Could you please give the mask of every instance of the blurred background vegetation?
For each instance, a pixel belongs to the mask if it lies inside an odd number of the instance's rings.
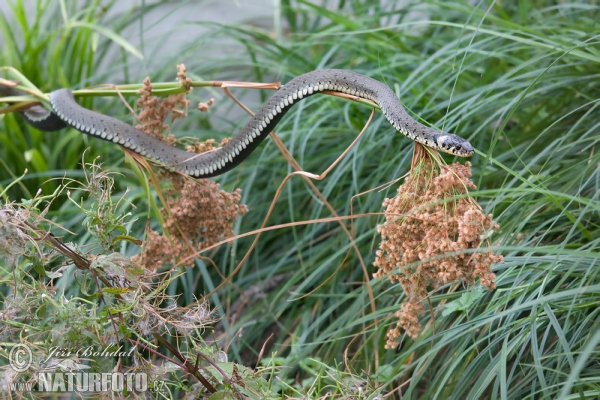
[[[433,126],[468,138],[477,150],[473,162],[474,197],[501,227],[489,240],[506,261],[494,266],[497,288],[466,302],[462,309],[442,315],[445,305],[475,288],[456,283],[436,291],[429,297],[434,311],[423,316],[424,330],[416,341],[405,336],[397,350],[384,350],[385,335],[404,296],[400,286],[371,277],[382,214],[354,220],[358,255],[338,223],[317,223],[265,232],[232,282],[214,291],[231,274],[254,240],[247,236],[207,254],[215,264],[199,259],[168,285],[167,294],[178,295],[181,306],[205,295],[221,321],[215,325],[230,360],[253,368],[264,345],[263,361],[284,367],[277,374],[292,386],[285,395],[314,398],[331,393],[340,397],[372,398],[393,392],[389,398],[600,398],[600,275],[599,131],[600,127],[600,8],[596,1],[436,1],[338,0],[318,4],[300,0],[276,0],[265,18],[244,19],[241,23],[215,23],[201,17],[212,4],[173,1],[121,3],[89,0],[77,2],[13,0],[2,7],[0,65],[15,67],[46,93],[61,87],[78,88],[105,83],[140,83],[147,75],[155,82],[174,81],[177,64],[185,64],[192,80],[282,81],[319,68],[351,69],[382,81],[394,89],[407,109]],[[61,184],[56,178],[84,179],[81,164],[99,157],[104,169],[118,172],[112,194],[134,205],[127,235],[143,239],[146,225],[161,231],[142,185],[117,146],[85,136],[72,129],[47,134],[28,127],[17,114],[6,114],[0,123],[0,192],[26,170],[28,175],[7,191],[5,200],[31,199],[39,189],[48,196]],[[339,215],[381,213],[383,199],[394,196],[398,183],[353,199],[355,195],[399,178],[409,171],[413,145],[377,114],[363,137],[325,180],[314,183]],[[360,132],[371,111],[366,107],[328,96],[314,96],[296,105],[278,126],[276,132],[305,171],[320,173],[333,162]],[[249,212],[236,221],[236,235],[260,228],[279,184],[292,170],[270,138],[240,167],[216,179],[228,192],[240,187]],[[190,110],[190,116],[170,127],[174,135],[221,139],[235,134],[249,118],[217,89],[194,89],[191,100],[217,99],[209,115]],[[332,213],[301,178],[295,177],[286,185],[267,223],[272,225],[330,217]],[[59,234],[85,249],[91,238],[83,223],[86,216],[65,195],[55,200],[46,216],[75,234]],[[133,119],[118,99],[83,98],[79,104],[132,123]],[[53,283],[68,297],[82,295],[69,269]],[[236,90],[254,111],[271,93]],[[141,247],[124,241],[118,250],[129,257],[138,253]],[[157,12],[170,32],[155,32]]]

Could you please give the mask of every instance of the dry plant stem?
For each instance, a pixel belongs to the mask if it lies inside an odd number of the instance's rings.
[[[420,160],[424,158],[429,156],[433,158],[438,164],[442,168],[446,167],[443,160],[438,152],[432,149],[427,148],[418,142],[414,142],[413,156],[411,162],[411,168],[410,172],[412,172],[417,166]]]
[[[43,233],[41,237],[35,239],[49,242],[51,248],[67,257],[72,260],[75,265],[79,269],[86,270],[90,270],[90,262],[85,258],[74,252],[67,246],[63,242],[58,239],[51,233],[46,232],[28,223],[27,224],[31,229],[35,230],[38,234]],[[106,284],[108,282],[103,282]]]
[[[382,397],[387,398],[392,396],[394,392],[399,391],[405,386],[409,383],[411,382],[412,378],[409,378],[409,379],[403,382],[403,383],[392,390],[384,395],[384,396]],[[402,398],[401,395],[400,393],[400,398]]]
[[[2,78],[0,78],[0,85],[1,85],[13,88],[17,86],[18,84],[17,82],[9,80]]]
[[[374,320],[373,324],[369,325],[364,328],[353,337],[344,349],[344,353],[343,357],[346,370],[348,373],[352,373],[352,370],[350,366],[354,360],[354,356],[350,362],[349,364],[348,357],[348,352],[351,346],[354,342],[360,335],[373,327],[377,328],[379,322],[378,320]],[[376,365],[375,372],[378,368],[378,365]],[[385,317],[380,320],[385,320]],[[358,356],[358,352],[355,356]]]
[[[43,93],[42,93],[29,81],[19,72],[11,67],[7,68],[17,73],[17,80],[13,81],[0,78],[0,85],[1,85],[13,88],[28,94],[35,98],[27,102],[31,105],[36,102],[39,104],[40,100],[45,97]],[[25,96],[8,96],[4,99],[18,98],[22,98]],[[0,70],[6,70],[6,67],[1,67]],[[22,99],[17,101],[23,101]],[[18,78],[20,75],[21,79]],[[23,81],[25,83],[23,86]]]
[[[311,177],[318,180],[323,179],[339,162],[350,150],[363,134],[370,123],[375,111],[374,108],[368,120],[363,129],[357,137],[336,161],[319,176],[302,171],[301,167],[289,152],[281,140],[277,137],[275,133],[271,133],[272,138],[280,151],[296,171],[286,177],[280,186],[261,227],[264,228],[268,219],[274,208],[275,204],[288,180],[295,174],[299,174],[302,177],[335,217],[339,215],[311,180]],[[375,313],[376,309],[373,292],[370,283],[369,273],[358,248],[354,241],[354,235],[349,231],[345,224],[340,222],[340,226],[348,237],[353,248],[358,257],[366,281],[366,285],[372,312]],[[377,369],[379,365],[379,353],[378,348],[375,348],[375,368]],[[253,243],[253,247],[257,243],[259,236],[258,234]],[[353,227],[353,218],[349,218]],[[376,320],[374,325],[378,326]]]
[[[245,111],[249,114],[253,116],[254,114],[251,110],[235,97],[228,89],[229,87],[236,88],[242,88],[265,89],[269,89],[278,90],[281,86],[280,82],[273,83],[269,84],[245,83],[244,82],[224,81],[219,85],[224,92],[229,97],[239,106]]]
[[[236,385],[220,367],[212,360],[200,352],[198,352],[198,356],[202,357],[216,369],[218,370],[221,375],[225,378],[224,382],[230,385],[235,390],[242,400],[245,399],[245,395],[244,397],[241,392],[237,389]]]
[[[352,196],[350,202],[350,216],[354,215],[353,210],[353,202],[355,198],[357,198],[374,191],[380,189],[386,188],[396,183],[402,179],[406,176],[406,174],[392,181],[383,184],[371,189],[369,189],[365,191]],[[353,238],[355,237],[354,220],[355,219],[351,219],[350,221],[351,227],[351,233]]]
[[[74,96],[90,97],[113,96],[117,95],[113,88],[118,89],[121,94],[125,96],[139,96],[139,89],[143,88],[143,84],[123,84],[121,85],[106,85],[73,91]],[[190,82],[190,87],[235,87],[253,89],[268,89],[277,90],[280,86],[280,82],[270,83],[240,82],[233,81],[199,81],[195,82]],[[153,83],[154,90],[154,94],[158,96],[166,96],[174,94],[181,94],[186,92],[186,88],[182,84],[168,82]]]
[[[143,84],[123,84],[119,85],[111,84],[103,84],[84,89],[76,90],[72,93],[77,97],[95,97],[118,96],[127,104],[124,99],[125,96],[138,96]],[[19,85],[16,82],[0,78],[0,84],[16,88],[27,93],[36,99],[25,100],[22,98],[28,96],[8,96],[1,99],[5,102],[18,102],[18,108],[8,107],[0,108],[0,114],[16,111],[28,108],[34,105],[39,105],[41,97],[47,99],[48,95],[27,87]],[[231,87],[238,88],[278,90],[281,86],[280,82],[268,83],[245,82],[235,81],[200,81],[198,82],[190,82],[190,87],[220,87],[224,89]],[[174,94],[180,94],[188,92],[183,85],[169,82],[153,83],[155,89],[153,93],[158,96],[168,96]],[[376,104],[369,100],[339,92],[329,91],[324,91],[321,93],[347,99],[376,108],[380,107]],[[236,99],[233,100],[250,114],[251,112],[249,109]],[[133,110],[127,105],[127,106],[133,114]]]
[[[255,365],[255,370],[259,366],[264,354],[265,349],[267,344],[274,336],[274,335],[272,332],[270,335],[264,342],[259,353],[256,364]]]
[[[42,230],[39,228],[34,226],[28,222],[25,222],[29,227],[41,236],[34,239],[38,241],[47,241],[50,248],[51,248],[72,260],[75,265],[78,269],[90,271],[94,277],[100,293],[102,293],[102,290],[98,281],[99,279],[106,287],[114,287],[107,279],[98,275],[96,271],[90,268],[91,262],[86,258],[81,256],[73,251],[53,234]],[[117,295],[115,296],[119,297],[121,296]]]
[[[323,172],[319,176],[312,173],[301,170],[295,171],[289,175],[301,175],[316,180],[321,180],[325,178],[331,170],[337,166],[337,165],[347,154],[361,138],[368,127],[374,115],[375,109],[373,109],[368,120],[365,125],[361,131],[354,140],[336,160]]]
[[[231,340],[229,340],[229,337],[226,339],[230,341],[226,343],[223,347],[224,352],[228,352],[231,345],[234,339],[239,336],[240,337],[241,337],[243,328],[239,328],[237,332],[231,337]]]
[[[257,235],[264,232],[282,229],[297,226],[301,226],[320,223],[336,222],[360,218],[377,216],[385,214],[382,212],[378,212],[376,213],[370,213],[358,214],[351,216],[346,216],[330,217],[307,221],[301,221],[276,225],[263,228],[241,234],[227,238],[203,249],[200,251],[190,255],[178,262],[169,272],[190,260],[196,257],[200,254],[216,248],[224,244],[226,244],[247,236]]]
[[[158,334],[154,333],[155,339],[162,344],[178,358],[183,364],[186,371],[198,379],[211,393],[215,393],[217,391],[211,383],[201,374],[198,371],[190,362],[186,360],[184,356],[174,347],[167,341]]]
[[[39,102],[20,102],[13,104],[13,105],[0,108],[0,115],[24,110],[36,105],[41,105],[41,103]],[[9,102],[10,98],[7,97],[2,100],[5,101]]]
[[[154,349],[138,341],[126,337],[125,339],[131,343],[136,346],[139,346],[143,348],[153,354],[180,367],[180,368],[185,369],[185,366],[176,360],[161,353],[160,353]]]
[[[139,119],[132,107],[129,104],[126,100],[124,96],[119,90],[117,86],[113,85],[109,85],[109,87],[112,87],[115,91],[121,100],[123,104],[127,107],[136,120],[140,121],[139,120]]]

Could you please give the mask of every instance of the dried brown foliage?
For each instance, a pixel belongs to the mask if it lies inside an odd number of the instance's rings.
[[[196,180],[171,173],[163,172],[163,182],[167,181],[171,187],[164,192],[167,207],[161,211],[164,219],[163,229],[168,232],[168,236],[149,229],[148,237],[141,254],[135,257],[134,261],[154,272],[165,263],[173,264],[207,247],[233,235],[233,224],[238,217],[244,215],[248,210],[246,206],[240,203],[241,195],[240,189],[228,192],[219,189],[219,184],[207,179]],[[163,131],[169,129],[166,120],[170,114],[172,120],[186,116],[189,103],[184,94],[170,96],[164,99],[159,99],[152,95],[152,87],[150,80],[146,77],[138,103],[142,108],[139,117],[141,124],[138,128],[170,144],[175,142],[173,135],[163,136]],[[207,152],[215,149],[215,140],[211,139],[204,142],[196,142],[187,146],[187,151],[197,153]],[[185,67],[182,63],[178,68],[177,78],[186,89],[186,94],[191,88],[191,80],[185,76]],[[190,257],[186,265],[191,265],[194,259]]]
[[[155,270],[159,268],[165,263],[173,264],[177,261],[233,235],[233,224],[237,218],[244,215],[248,210],[245,204],[240,204],[241,190],[237,189],[230,193],[219,189],[219,184],[209,180],[193,180],[175,176],[170,178],[174,188],[166,192],[170,213],[163,209],[164,223],[163,228],[170,232],[170,238],[149,229],[149,235],[143,251],[135,260],[151,270]],[[190,259],[187,265],[192,265],[194,259]]]
[[[193,144],[186,146],[186,151],[200,154],[206,152],[211,151],[217,148],[218,147],[214,146],[215,140],[213,139],[209,139],[203,142],[198,141],[193,143]]]
[[[392,283],[400,282],[406,294],[406,299],[396,315],[399,319],[395,327],[389,330],[386,348],[397,347],[401,327],[413,338],[418,337],[420,329],[419,316],[424,312],[423,301],[428,295],[428,287],[435,289],[452,282],[461,281],[473,284],[476,278],[488,289],[495,289],[495,276],[490,267],[492,263],[503,261],[502,257],[479,248],[493,230],[499,228],[490,215],[485,215],[475,200],[468,195],[468,189],[476,188],[471,180],[470,163],[436,167],[430,157],[425,157],[406,179],[405,183],[399,187],[397,197],[384,200],[386,223],[377,228],[382,237],[374,265],[379,268],[374,277],[387,277]]]
[[[150,135],[169,144],[174,144],[176,138],[171,134],[166,135],[162,133],[169,130],[169,126],[166,122],[167,118],[171,115],[171,124],[175,119],[186,117],[188,108],[190,101],[186,99],[185,94],[177,94],[171,95],[165,98],[158,98],[152,94],[153,87],[148,77],[143,80],[144,87],[139,90],[140,96],[137,102],[141,109],[138,119],[140,124],[135,127]],[[178,72],[177,76],[179,81],[186,89],[186,95],[191,89],[191,80],[185,76],[186,67],[182,64],[177,66]]]

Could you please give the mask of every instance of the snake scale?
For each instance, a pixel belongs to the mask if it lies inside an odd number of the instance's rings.
[[[279,89],[250,120],[228,143],[214,151],[200,154],[190,153],[167,144],[117,119],[83,108],[77,104],[71,91],[67,89],[60,89],[50,93],[50,101],[54,114],[37,105],[21,113],[29,123],[40,130],[50,131],[59,129],[67,125],[89,135],[116,143],[137,153],[151,160],[168,166],[193,177],[204,178],[219,175],[235,167],[248,157],[273,129],[293,104],[311,95],[328,90],[345,93],[373,101],[378,104],[388,121],[400,132],[412,140],[437,150],[468,158],[473,154],[473,148],[468,141],[454,134],[441,132],[423,125],[410,117],[392,90],[384,84],[372,78],[347,70],[326,69],[314,71],[296,77]]]

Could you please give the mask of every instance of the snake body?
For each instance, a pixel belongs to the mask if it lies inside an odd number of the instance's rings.
[[[405,110],[393,91],[383,83],[352,71],[330,69],[313,71],[294,78],[274,94],[267,102],[228,143],[214,151],[200,154],[190,153],[167,144],[117,119],[85,109],[77,104],[70,90],[60,89],[50,93],[50,100],[55,116],[46,116],[46,123],[58,124],[58,120],[84,133],[119,144],[151,160],[168,166],[193,177],[204,178],[220,175],[241,163],[265,138],[275,127],[292,105],[306,97],[327,90],[341,92],[373,101],[378,104],[388,121],[400,132],[409,138],[426,146],[445,152],[464,157],[472,156],[474,150],[468,141],[454,134],[441,132],[423,125],[411,118]],[[31,123],[29,116],[25,115],[26,119]]]
[[[67,124],[57,117],[56,114],[50,112],[42,106],[37,105],[33,105],[22,111],[20,113],[28,123],[37,129],[44,131],[56,131],[67,127]],[[28,93],[26,93],[4,85],[0,85],[0,97],[20,96]]]

